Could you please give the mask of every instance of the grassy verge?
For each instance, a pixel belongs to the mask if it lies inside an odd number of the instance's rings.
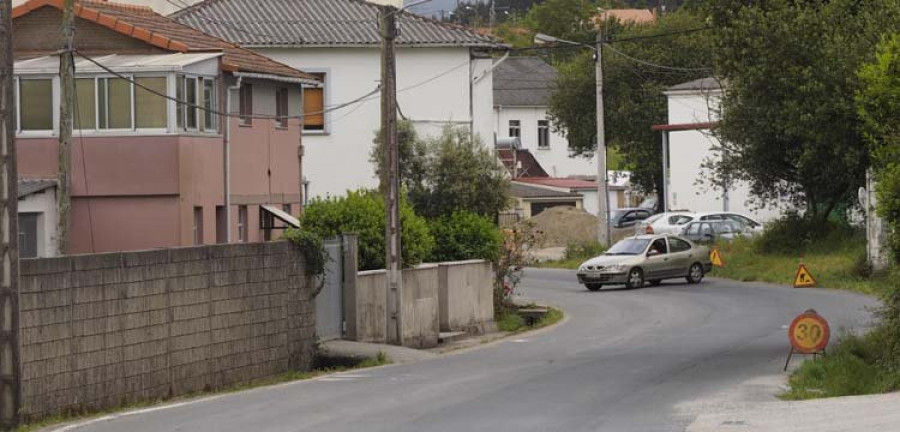
[[[883,294],[888,278],[883,275],[867,275],[862,262],[865,256],[865,243],[859,239],[850,239],[835,243],[815,245],[806,252],[801,260],[799,254],[767,254],[759,252],[755,241],[748,239],[737,239],[731,242],[722,244],[719,248],[726,265],[722,268],[714,268],[713,276],[743,281],[756,281],[787,285],[791,284],[801,261],[806,266],[815,278],[819,287],[839,289],[874,295]]]
[[[603,253],[606,249],[595,241],[571,243],[566,247],[564,258],[560,260],[547,261],[535,263],[535,267],[546,268],[568,269],[573,270],[578,268],[580,264],[587,260]]]
[[[518,333],[537,329],[549,326],[556,323],[562,319],[565,315],[560,310],[553,308],[547,308],[548,312],[539,320],[532,325],[527,325],[525,318],[518,313],[518,308],[507,308],[500,312],[495,319],[499,330],[505,332]],[[532,308],[538,306],[532,305],[520,307],[523,308]]]
[[[24,424],[16,428],[13,432],[34,432],[61,423],[72,422],[94,418],[125,411],[145,408],[164,403],[175,403],[192,399],[220,394],[232,393],[258,387],[268,386],[301,380],[306,380],[329,374],[359,369],[375,367],[390,364],[392,360],[380,350],[375,358],[369,358],[351,366],[334,366],[317,368],[307,372],[288,372],[272,377],[226,387],[212,391],[197,392],[172,398],[146,401],[123,405],[106,410],[60,415],[44,418],[35,422]]]

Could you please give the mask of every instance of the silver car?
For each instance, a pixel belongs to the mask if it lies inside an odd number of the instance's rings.
[[[711,271],[710,251],[709,247],[697,245],[680,237],[668,235],[641,235],[620,240],[604,253],[581,264],[577,273],[578,281],[591,291],[598,291],[605,285],[624,284],[628,289],[641,288],[646,281],[653,285],[658,285],[663,279],[684,278],[690,283],[699,283],[707,272]]]

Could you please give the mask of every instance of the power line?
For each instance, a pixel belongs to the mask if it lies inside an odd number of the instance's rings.
[[[698,68],[691,68],[660,65],[632,57],[615,48],[609,44],[603,44],[612,52],[637,63],[647,66],[666,70],[690,72],[703,71],[709,71],[713,69],[708,67]]]
[[[287,115],[283,116],[259,114],[246,114],[248,115],[226,113],[189,102],[175,98],[139,83],[130,77],[119,73],[104,65],[92,58],[85,55],[77,50],[74,50],[78,55],[101,68],[105,71],[121,79],[125,80],[142,89],[150,93],[188,107],[202,110],[217,115],[234,118],[269,119],[279,120],[282,119],[300,119],[304,117],[315,116],[338,110],[343,108],[360,102],[379,92],[381,85],[377,86],[374,90],[356,99],[319,111],[293,116]]]
[[[611,43],[624,42],[647,39],[658,38],[691,33],[708,30],[712,30],[712,27],[701,27],[699,28],[695,28],[650,35],[646,35],[630,37],[626,38],[612,39],[605,41],[605,43]]]

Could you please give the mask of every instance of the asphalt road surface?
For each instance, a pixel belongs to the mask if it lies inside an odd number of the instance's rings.
[[[343,373],[313,380],[248,391],[84,425],[67,430],[134,432],[186,431],[253,432],[296,431],[455,431],[612,431],[683,431],[697,414],[680,406],[699,406],[724,394],[743,399],[772,399],[770,387],[754,390],[750,384],[768,376],[783,380],[781,369],[789,348],[785,328],[796,314],[813,307],[830,321],[833,334],[849,328],[861,329],[869,322],[874,301],[864,296],[829,290],[787,288],[708,279],[695,286],[680,281],[636,290],[586,291],[575,282],[574,272],[558,270],[528,270],[521,291],[523,296],[559,306],[567,312],[568,320],[549,331],[511,337],[502,342],[424,362]]]

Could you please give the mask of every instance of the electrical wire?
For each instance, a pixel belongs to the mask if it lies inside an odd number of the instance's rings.
[[[79,136],[79,140],[81,147],[81,161],[83,173],[88,217],[91,246],[91,252],[96,252],[95,241],[95,236],[93,215],[92,208],[92,199],[88,179],[88,172],[86,162],[86,150],[84,140],[83,127],[81,123],[81,110],[80,101],[78,97],[77,87],[72,89],[74,102],[77,115],[73,116],[77,122]]]
[[[315,116],[338,110],[360,102],[379,92],[381,88],[380,84],[372,91],[358,98],[315,112],[292,116],[283,116],[259,114],[248,114],[244,115],[227,113],[175,98],[139,83],[130,77],[117,72],[77,50],[72,50],[81,57],[96,65],[105,71],[138,87],[150,93],[185,106],[218,115],[232,118],[269,119],[277,120],[284,119],[300,119],[304,117]]]
[[[690,68],[660,65],[632,57],[608,44],[604,44],[605,47],[614,53],[622,57],[643,65],[660,69],[675,71],[690,72],[707,71],[707,72],[713,69],[708,67],[698,68]]]

